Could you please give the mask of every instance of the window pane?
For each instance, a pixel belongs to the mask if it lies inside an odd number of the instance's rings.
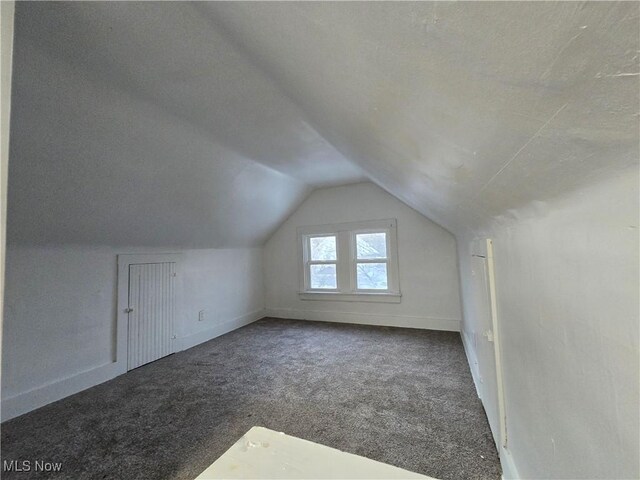
[[[378,233],[356,234],[357,258],[360,259],[368,259],[387,258],[386,243],[386,233],[382,232]]]
[[[337,259],[336,246],[336,236],[324,236],[320,237],[310,237],[310,259],[320,261],[335,260]]]
[[[310,265],[310,287],[313,289],[323,289],[321,288],[333,289],[337,289],[336,270],[336,264],[327,264],[325,265]]]
[[[386,263],[357,263],[357,289],[378,289],[387,290],[388,288],[387,275],[387,267]]]

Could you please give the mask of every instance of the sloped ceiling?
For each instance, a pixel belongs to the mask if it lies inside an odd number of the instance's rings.
[[[268,78],[218,32],[194,6],[184,3],[17,3],[16,14],[10,167],[8,239],[11,243],[44,244],[72,243],[132,246],[226,247],[260,245],[315,186],[364,180],[364,173],[345,158],[309,125],[300,109]]]
[[[534,201],[542,202],[597,177],[638,162],[639,12],[639,3],[554,2],[346,3],[245,4],[241,3],[200,4],[210,17],[282,86],[301,107],[324,137],[364,169],[375,182],[414,208],[455,232]]]
[[[260,244],[313,187],[370,180],[454,233],[534,202],[538,203],[638,163],[640,52],[639,3],[554,2],[390,3],[265,3],[221,2],[217,3],[61,3],[17,4],[9,200],[9,239],[18,242],[55,243],[64,242],[138,245],[227,246]]]

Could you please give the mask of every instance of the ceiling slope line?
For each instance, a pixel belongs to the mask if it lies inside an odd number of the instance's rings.
[[[511,164],[519,155],[534,139],[538,137],[541,132],[569,105],[566,103],[561,107],[543,124],[523,146],[500,168],[483,186],[475,197],[479,197],[488,186]]]
[[[364,175],[364,179],[348,183],[360,183],[364,181],[373,181],[370,175],[360,164],[356,162],[341,149],[336,146],[333,142],[329,140],[323,130],[318,128],[317,123],[313,117],[300,103],[298,100],[288,93],[277,76],[273,74],[270,68],[262,61],[221,21],[217,18],[215,13],[202,6],[198,1],[190,6],[199,12],[212,29],[216,30],[240,54],[267,79],[271,81],[273,85],[284,98],[288,99],[299,112],[303,120],[312,130],[316,132],[321,139],[336,150],[340,154],[355,168],[361,170]],[[304,182],[313,189],[334,185],[313,185]]]
[[[331,140],[332,135],[327,133],[328,128],[320,127],[315,115],[296,98],[289,93],[282,84],[284,83],[261,58],[252,51],[242,40],[211,12],[195,3],[194,8],[199,9],[203,15],[209,22],[212,27],[216,29],[236,48],[258,69],[268,78],[272,80],[282,94],[287,98],[298,108],[306,122],[329,144],[339,153],[366,175],[364,182],[372,182],[399,201],[453,235],[454,229],[439,215],[427,215],[414,205],[410,203],[387,187],[384,182],[380,181],[371,174],[366,166],[354,160],[354,153],[345,151],[343,147]],[[313,191],[324,187],[313,187]]]
[[[238,39],[236,34],[233,32],[218,19],[214,13],[200,6],[200,3],[197,2],[192,6],[199,11],[211,26],[215,29],[232,45],[257,69],[268,79],[271,80],[280,93],[290,101],[298,109],[306,123],[328,144],[332,146],[336,151],[345,157],[351,164],[360,169],[366,174],[366,181],[375,182],[361,165],[355,161],[333,142],[329,140],[324,132],[324,129],[318,128],[314,115],[310,114],[306,108],[293,96],[283,87],[282,82],[262,60],[248,47],[242,41]],[[353,183],[362,183],[362,181],[358,181]],[[320,188],[324,188],[321,186],[312,189]]]

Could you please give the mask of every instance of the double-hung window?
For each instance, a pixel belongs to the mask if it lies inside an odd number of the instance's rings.
[[[320,235],[316,236],[309,236],[305,239],[308,243],[308,282],[310,289],[316,289],[326,291],[331,290],[336,291],[338,287],[337,280],[337,246],[336,235]]]
[[[391,302],[396,303],[400,301],[396,231],[396,219],[390,219],[329,225],[302,227],[298,229],[300,265],[300,295],[303,300],[335,300]]]
[[[388,275],[389,270],[388,265],[389,260],[387,252],[388,233],[385,231],[357,232],[353,232],[353,242],[355,246],[355,285],[357,291],[370,291],[374,292],[383,291],[387,291],[389,286]]]

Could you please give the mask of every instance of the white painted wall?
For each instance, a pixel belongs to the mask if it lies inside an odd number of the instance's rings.
[[[115,365],[116,286],[118,253],[149,253],[149,250],[72,246],[48,247],[24,247],[9,245],[7,259],[7,275],[2,374],[2,419],[9,418],[106,380],[122,372]],[[261,249],[219,249],[215,250],[182,250],[182,305],[177,314],[178,350],[190,347],[262,317],[263,313],[262,254]],[[199,310],[206,310],[205,321],[198,321]]]
[[[538,203],[525,210],[513,211],[509,217],[500,219],[484,233],[494,240],[498,309],[502,349],[509,452],[502,452],[505,478],[639,478],[639,346],[638,169],[634,167],[613,177],[550,202]],[[474,341],[485,341],[475,323],[471,291],[469,253],[473,233],[459,239],[461,275],[465,310],[463,333],[472,369],[478,382]]]
[[[458,331],[461,316],[455,239],[450,233],[399,201],[371,182],[315,190],[269,239],[264,248],[266,305],[268,314],[277,317],[437,329]],[[397,218],[398,254],[402,299],[400,304],[333,301],[304,301],[299,299],[297,244],[296,227],[369,220]]]
[[[1,344],[2,338],[2,314],[3,310],[6,248],[6,230],[7,210],[6,206],[8,171],[11,92],[11,82],[14,22],[14,13],[15,5],[13,1],[0,2],[0,34],[1,40],[0,95],[0,216],[0,367],[2,350]]]

